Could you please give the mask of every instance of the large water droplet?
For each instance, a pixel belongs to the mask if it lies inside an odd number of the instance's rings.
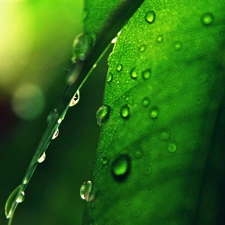
[[[143,71],[142,75],[143,79],[145,79],[146,80],[150,78],[151,74],[151,70],[150,69],[146,69],[148,70]]]
[[[154,108],[153,110],[152,108],[150,115],[152,119],[156,119],[158,116],[158,109]]]
[[[124,105],[126,106],[121,107],[120,113],[121,117],[125,119],[129,117],[130,115],[130,107],[128,105]]]
[[[108,106],[104,105],[102,106],[97,110],[96,115],[97,124],[100,126],[104,123],[106,122],[106,121],[109,117],[109,110],[110,110]]]
[[[136,79],[137,78],[137,74],[136,69],[135,67],[131,70],[130,75],[132,79]]]
[[[17,196],[20,190],[21,186],[19,186],[14,190],[13,190],[11,194],[9,196],[5,204],[5,214],[7,219],[11,218],[13,215],[16,207],[16,203],[20,203],[23,202],[24,198],[24,192],[21,192],[17,198]]]
[[[39,159],[38,158],[38,163],[42,163],[46,158],[46,153],[44,151],[43,153]]]
[[[70,107],[74,106],[79,102],[80,98],[80,94],[79,89],[75,94],[70,103],[69,106]]]
[[[206,26],[210,25],[212,22],[214,18],[213,14],[211,13],[206,13],[202,15],[201,20],[202,24]]]
[[[58,127],[52,137],[52,139],[55,139],[59,134],[59,130]]]
[[[155,12],[154,11],[150,11],[146,13],[145,18],[148,23],[153,23],[155,20]]]
[[[177,150],[177,146],[174,144],[170,144],[168,147],[168,151],[173,153],[174,152]]]
[[[130,163],[130,159],[128,155],[124,154],[123,154],[119,156],[113,161],[111,169],[113,177],[118,181],[122,181],[126,179],[130,172],[130,167],[131,167]]]
[[[83,183],[80,189],[80,197],[84,200],[88,202],[93,201],[95,196],[94,186],[92,182],[92,181],[89,180],[89,181]]]
[[[149,105],[150,101],[148,97],[145,97],[142,101],[142,105],[145,106],[145,107]]]
[[[73,56],[72,61],[76,63],[77,61],[81,60],[85,60],[86,56],[88,53],[91,47],[92,45],[93,47],[96,38],[95,35],[83,34],[84,33],[80,34],[74,39],[73,46]]]

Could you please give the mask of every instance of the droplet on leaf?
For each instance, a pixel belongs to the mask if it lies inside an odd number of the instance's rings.
[[[178,41],[174,43],[174,46],[175,50],[181,50],[183,46],[181,42],[179,41]]]
[[[143,154],[141,150],[137,150],[135,153],[135,157],[137,158],[141,158]]]
[[[130,172],[130,167],[131,167],[130,163],[130,159],[128,155],[124,154],[123,154],[119,156],[113,161],[111,169],[113,177],[118,181],[124,181],[128,176]]]
[[[52,137],[52,139],[55,139],[59,134],[59,130],[58,127]]]
[[[42,163],[46,158],[46,153],[44,151],[43,153],[39,159],[38,158],[38,163]]]
[[[107,76],[107,82],[110,83],[111,82],[113,78],[113,75],[110,71]]]
[[[154,108],[153,110],[152,108],[150,115],[152,119],[154,119],[158,117],[158,109]]]
[[[160,34],[157,38],[157,42],[159,43],[163,42],[163,36],[161,35]]]
[[[17,196],[16,202],[18,203],[22,203],[23,202],[25,197],[25,193],[22,191],[18,197]]]
[[[121,71],[122,69],[122,64],[120,64],[118,63],[116,67],[117,72],[118,71]]]
[[[108,159],[105,157],[104,156],[101,160],[103,166],[107,165],[108,163]]]
[[[146,69],[148,70],[143,71],[142,75],[143,79],[145,79],[146,80],[150,78],[151,74],[151,70],[150,69]]]
[[[168,131],[164,130],[162,131],[161,131],[160,135],[160,139],[165,141],[169,139],[170,135],[170,133]]]
[[[137,74],[136,69],[135,67],[131,70],[130,75],[132,79],[136,79],[137,78]]]
[[[174,144],[170,144],[168,147],[168,151],[172,153],[176,151],[177,149],[176,145]]]
[[[206,26],[210,25],[212,22],[214,18],[213,14],[211,13],[206,13],[202,15],[201,20],[202,24]]]
[[[105,105],[102,106],[97,110],[96,115],[97,124],[100,126],[102,126],[103,123],[105,123],[109,116],[109,107]]]
[[[80,189],[80,197],[87,202],[93,201],[95,196],[94,186],[92,182],[92,181],[89,180],[89,181],[83,183]]]
[[[80,98],[80,94],[79,89],[75,94],[70,103],[69,106],[70,107],[74,106],[79,102]]]
[[[142,105],[145,106],[145,107],[149,105],[150,101],[148,97],[145,97],[142,101]]]
[[[146,13],[145,18],[148,23],[153,23],[155,20],[155,12],[154,11],[150,11]]]
[[[125,119],[129,117],[130,113],[130,107],[128,105],[124,105],[126,106],[121,107],[120,113],[121,117]]]
[[[145,45],[142,45],[140,48],[141,53],[142,52],[145,51],[146,48]]]

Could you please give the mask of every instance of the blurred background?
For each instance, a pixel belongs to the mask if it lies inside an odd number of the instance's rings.
[[[46,125],[46,119],[49,112],[53,109],[55,104],[61,95],[66,85],[65,81],[67,70],[70,66],[72,54],[72,44],[75,37],[82,32],[83,0],[56,0],[52,1],[38,0],[0,0],[0,185],[0,225],[7,224],[4,213],[4,205],[10,193],[20,184]],[[95,114],[102,103],[107,66],[106,56],[99,64],[82,89],[79,104],[70,109],[60,128],[59,136],[51,143],[47,151],[46,160],[38,166],[25,193],[25,201],[18,205],[12,225],[65,225],[72,225],[81,224],[83,210],[85,202],[80,198],[79,191],[81,184],[91,178],[93,162],[100,130],[96,123]]]

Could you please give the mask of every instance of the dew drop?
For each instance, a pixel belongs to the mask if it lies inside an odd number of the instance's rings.
[[[157,38],[157,42],[159,43],[163,42],[163,36],[161,35],[160,34]]]
[[[102,126],[102,124],[106,122],[106,121],[109,117],[109,107],[105,105],[102,106],[97,110],[96,115],[97,124],[100,126]]]
[[[53,141],[59,134],[59,130],[58,127],[52,137]]]
[[[130,172],[130,159],[127,154],[123,154],[119,156],[113,161],[111,169],[112,174],[115,179],[115,180],[120,181],[124,181],[128,176]]]
[[[111,82],[113,78],[113,75],[110,71],[107,76],[107,82],[110,83]]]
[[[130,75],[132,79],[136,79],[137,78],[137,74],[136,69],[135,67],[131,70]]]
[[[80,192],[80,197],[87,202],[90,202],[94,200],[95,195],[94,186],[92,182],[93,181],[88,180],[90,181],[85,182],[81,185]]]
[[[175,50],[181,50],[183,46],[181,42],[178,41],[174,43],[174,46]]]
[[[151,70],[150,69],[146,69],[148,70],[143,71],[142,75],[143,79],[145,79],[146,80],[150,78],[151,74]]]
[[[116,37],[112,39],[111,43],[114,44],[116,43],[118,37]]]
[[[150,101],[148,97],[145,97],[142,101],[142,105],[145,106],[145,107],[149,105]]]
[[[153,110],[152,108],[150,115],[152,119],[154,119],[158,117],[158,109],[154,108]]]
[[[80,94],[79,90],[78,90],[73,97],[69,105],[69,107],[75,106],[79,101],[80,99]]]
[[[55,110],[51,111],[47,118],[47,123],[50,123],[59,117],[59,113],[58,113],[57,109],[53,109]]]
[[[140,48],[141,53],[142,52],[145,51],[146,48],[145,45],[142,45]]]
[[[127,119],[130,115],[130,107],[128,105],[124,105],[126,106],[121,107],[120,114],[122,118]]]
[[[177,149],[176,145],[174,144],[170,144],[168,147],[168,151],[172,153],[176,151]]]
[[[22,192],[19,196],[18,198],[17,196],[18,194],[20,190],[21,186],[18,186],[17,188],[13,190],[11,194],[9,196],[5,204],[5,214],[7,219],[11,218],[13,215],[16,207],[16,203],[21,203],[24,199],[24,192]],[[17,200],[16,198],[17,197]]]
[[[206,13],[202,15],[201,20],[202,24],[206,26],[210,25],[212,22],[214,18],[213,14],[209,13]]]
[[[137,158],[141,158],[143,154],[142,151],[138,150],[135,152],[135,157]]]
[[[118,63],[116,67],[116,69],[119,73],[122,69],[122,64],[120,64]]]
[[[153,23],[155,20],[155,12],[154,11],[150,11],[148,12],[147,12],[145,16],[145,20],[149,23]]]
[[[88,53],[90,49],[94,44],[96,38],[95,35],[83,34],[84,33],[80,34],[74,39],[73,46],[73,56],[72,61],[76,63],[77,62],[81,60],[85,60],[86,56]]]
[[[46,153],[44,151],[43,153],[39,159],[38,158],[38,163],[42,163],[46,158]]]

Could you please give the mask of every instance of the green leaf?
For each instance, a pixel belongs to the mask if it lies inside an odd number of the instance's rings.
[[[113,51],[108,60],[109,67],[104,97],[104,107],[107,113],[97,113],[97,122],[102,126],[93,173],[92,181],[95,186],[95,197],[93,201],[87,203],[84,217],[83,224],[185,224],[224,224],[224,181],[225,111],[225,44],[225,18],[224,14],[225,2],[205,1],[154,1],[146,0],[123,28],[118,38]],[[115,10],[118,2],[86,0],[88,13],[84,29],[102,34],[100,38],[105,39],[100,29],[104,30],[104,21],[107,25],[111,7]],[[129,2],[128,9],[133,4]],[[108,3],[115,5],[109,7]]]

